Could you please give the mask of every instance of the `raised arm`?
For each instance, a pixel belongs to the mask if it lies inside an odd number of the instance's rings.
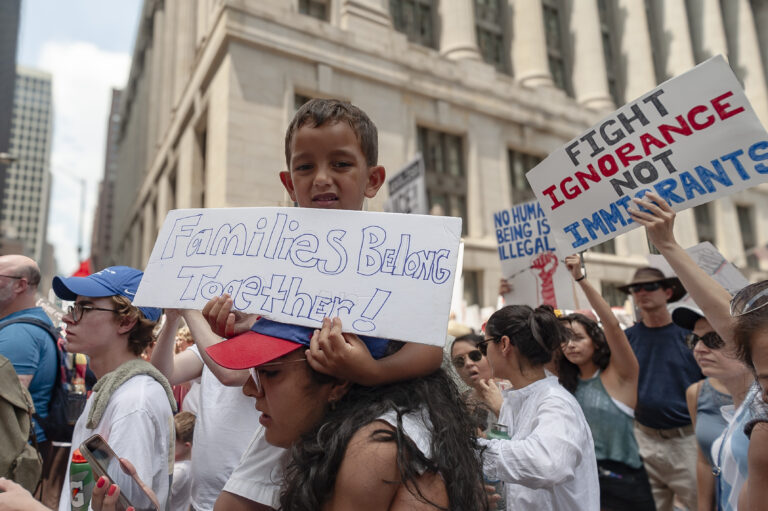
[[[171,385],[180,384],[200,376],[202,372],[202,362],[194,353],[185,351],[175,355],[175,340],[181,314],[180,310],[166,309],[166,322],[158,337],[157,342],[151,356],[150,362],[166,377]]]
[[[602,296],[591,284],[582,273],[579,255],[570,255],[565,258],[566,265],[574,280],[581,288],[601,322],[611,353],[609,368],[615,371],[620,380],[632,382],[636,385],[639,375],[639,365],[626,336],[609,305]]]
[[[224,340],[214,333],[201,312],[194,310],[184,310],[182,313],[205,364],[222,384],[229,386],[242,386],[249,379],[249,372],[246,370],[230,370],[219,365],[209,357],[205,349]]]
[[[641,199],[632,199],[636,204],[648,211],[630,209],[630,213],[633,220],[647,228],[648,237],[671,266],[690,295],[703,312],[710,324],[726,343],[733,345],[733,325],[729,306],[731,294],[702,269],[678,243],[673,232],[675,213],[669,205],[655,193],[649,192]]]

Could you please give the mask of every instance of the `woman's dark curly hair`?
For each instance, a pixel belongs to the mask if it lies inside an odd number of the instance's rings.
[[[595,321],[584,315],[579,313],[573,313],[561,319],[569,323],[579,323],[585,330],[587,335],[593,343],[594,349],[592,360],[601,370],[605,369],[608,365],[611,353],[604,332]],[[574,393],[578,385],[578,380],[580,372],[578,366],[568,360],[564,355],[558,358],[558,375],[560,384],[572,393]]]
[[[483,488],[481,450],[476,441],[476,430],[465,405],[452,379],[441,369],[425,377],[376,387],[353,385],[333,410],[329,410],[321,423],[295,443],[291,449],[291,460],[286,468],[280,509],[284,511],[314,511],[321,509],[334,490],[337,474],[350,440],[359,429],[375,421],[384,414],[393,410],[397,412],[398,426],[395,431],[384,427],[372,433],[372,440],[379,442],[394,442],[397,446],[397,461],[400,473],[400,481],[381,481],[390,484],[402,484],[423,501],[432,503],[420,493],[414,481],[424,470],[439,474],[444,481],[451,510],[489,510],[487,496]],[[423,412],[431,422],[431,458],[427,458],[404,433],[401,420],[405,414]],[[433,503],[436,509],[444,508]]]
[[[569,333],[554,314],[554,309],[548,305],[542,305],[534,309],[525,305],[509,305],[497,311],[489,318],[485,329],[487,336],[493,338],[493,343],[499,343],[503,336],[507,336],[520,353],[524,357],[533,365],[537,366],[545,364],[551,360],[553,352],[560,347],[563,340],[568,338]]]

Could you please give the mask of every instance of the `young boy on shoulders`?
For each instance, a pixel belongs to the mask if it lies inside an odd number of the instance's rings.
[[[299,109],[287,129],[285,140],[285,151],[288,170],[280,172],[280,179],[290,196],[301,208],[362,210],[365,199],[374,197],[385,181],[385,169],[378,164],[378,138],[376,126],[360,108],[337,100],[312,99]],[[442,347],[409,343],[392,355],[375,359],[358,335],[345,333],[342,339],[331,342],[315,335],[307,352],[307,360],[314,370],[365,385],[378,385],[427,375],[438,369],[442,361]],[[273,484],[271,470],[282,454],[279,449],[259,441],[264,436],[257,433],[216,503],[216,510],[267,509],[276,503],[280,487]],[[200,347],[212,345],[225,338],[248,333],[258,317],[254,315],[246,315],[232,310],[232,298],[224,295],[209,301],[202,313],[186,310],[183,315]],[[231,385],[243,385],[249,378],[247,371],[231,371],[218,366],[202,348],[200,354],[222,382]]]

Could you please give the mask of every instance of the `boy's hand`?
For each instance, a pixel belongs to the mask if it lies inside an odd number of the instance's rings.
[[[227,293],[220,296],[212,298],[205,306],[202,311],[203,316],[209,324],[213,332],[220,337],[229,338],[242,333],[249,331],[259,316],[252,314],[245,314],[236,310],[232,310],[233,301]]]
[[[356,334],[342,333],[342,321],[338,318],[324,318],[322,328],[315,331],[311,339],[310,348],[306,353],[308,362],[314,370],[345,380],[349,380],[357,383],[365,381],[376,369],[376,363],[362,340]]]
[[[499,285],[499,290],[498,294],[502,296],[512,292],[513,289],[512,286],[507,279],[501,277]]]
[[[633,201],[636,205],[641,206],[648,211],[630,209],[629,212],[634,221],[646,227],[648,238],[659,249],[674,246],[677,242],[673,233],[675,213],[666,201],[656,194],[652,192],[647,192],[642,199],[634,198]]]
[[[582,277],[581,261],[578,255],[574,254],[565,257],[565,263],[567,268],[574,280],[577,280]]]

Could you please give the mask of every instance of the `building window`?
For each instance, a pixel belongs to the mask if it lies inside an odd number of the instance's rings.
[[[436,48],[437,44],[435,35],[436,17],[436,9],[434,0],[390,0],[390,12],[393,22],[394,28],[398,31],[406,35],[408,40],[417,44],[432,48]]]
[[[329,0],[299,0],[299,12],[306,15],[325,21],[329,20]]]
[[[623,285],[623,283],[618,283],[605,281],[601,281],[601,294],[611,307],[623,307],[624,304],[627,298],[627,294],[618,289],[619,286]]]
[[[535,195],[531,189],[530,185],[526,179],[525,174],[541,162],[543,158],[533,155],[517,151],[509,148],[508,153],[510,178],[512,194],[512,204],[520,204],[535,199]]]
[[[624,103],[619,90],[617,74],[617,60],[614,52],[614,48],[618,48],[614,27],[614,2],[606,0],[598,0],[598,9],[602,42],[609,90],[615,105],[620,105]]]
[[[499,71],[508,72],[509,67],[506,48],[504,27],[507,19],[504,6],[507,0],[474,0],[474,6],[477,41],[480,53],[486,62],[495,66]]]
[[[590,250],[595,253],[612,254],[616,254],[615,241],[614,239],[610,239],[591,248]]]
[[[743,248],[746,255],[746,264],[748,268],[759,269],[759,262],[754,249],[757,245],[754,224],[754,207],[738,205],[736,207],[738,220],[742,239]]]
[[[695,207],[693,210],[699,242],[703,242],[707,241],[715,245],[715,229],[711,213],[711,205],[708,203]]]
[[[297,110],[307,102],[312,99],[311,97],[304,95],[296,93],[295,95],[294,93],[294,112],[299,111]]]
[[[463,299],[467,305],[477,305],[482,306],[482,272],[474,270],[465,270],[462,272],[464,288],[463,289]]]
[[[464,166],[464,158],[462,137],[423,127],[418,127],[418,147],[424,158],[428,201],[431,213],[458,217],[462,218],[462,234],[467,234],[467,181]]]
[[[564,39],[563,22],[563,12],[561,0],[542,0],[543,13],[548,57],[550,71],[555,85],[566,92],[567,94],[572,95],[567,72],[565,47],[563,43]]]

